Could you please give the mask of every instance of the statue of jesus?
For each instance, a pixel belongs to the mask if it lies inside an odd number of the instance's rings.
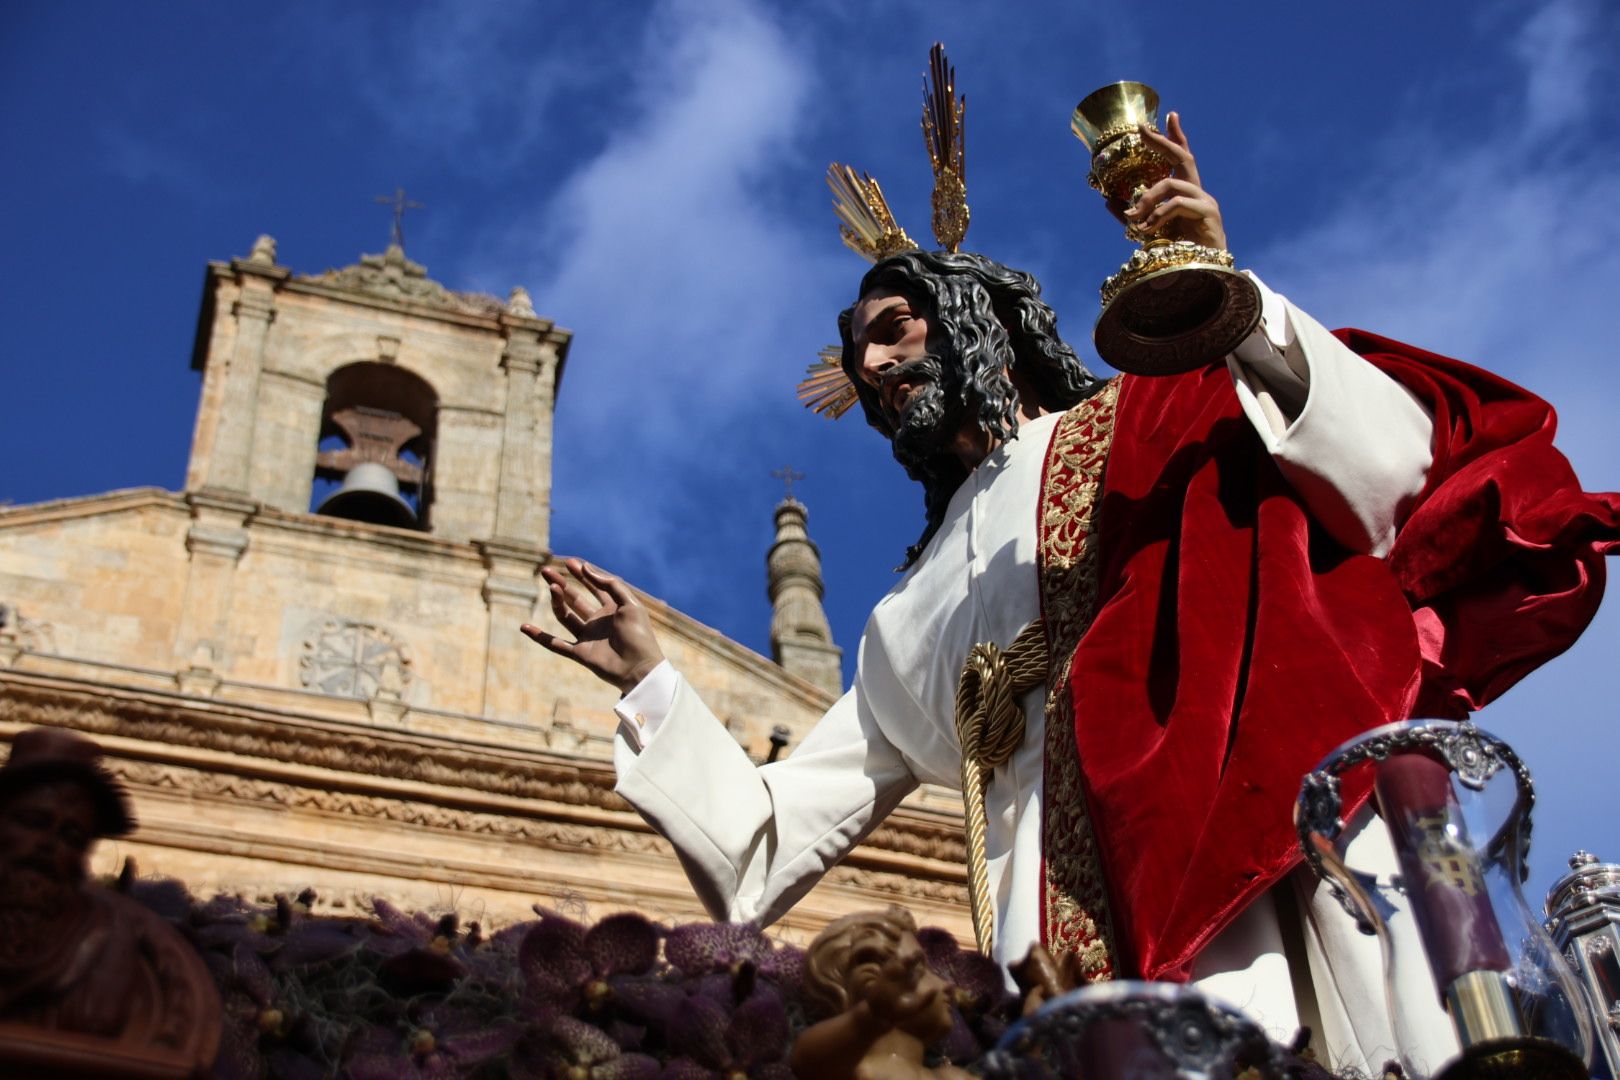
[[[635,594],[617,577],[572,558],[544,571],[555,616],[572,640],[526,625],[523,632],[619,688],[618,791],[675,845],[702,901],[719,920],[775,920],[921,783],[981,789],[984,938],[998,961],[1015,962],[1035,943],[1079,956],[1087,976],[1185,980],[1252,1013],[1279,1040],[1309,1023],[1329,1063],[1376,1072],[1407,1035],[1389,1030],[1378,944],[1358,934],[1334,900],[1301,875],[1290,813],[1302,776],[1340,742],[1381,723],[1475,708],[1571,641],[1594,611],[1604,552],[1620,539],[1620,499],[1585,495],[1552,445],[1549,408],[1478,370],[1356,331],[1332,333],[1262,283],[1262,324],[1220,364],[1180,376],[1098,378],[1062,339],[1034,278],[977,254],[909,251],[877,261],[839,321],[845,369],[865,414],[924,493],[926,525],[898,581],[866,622],[854,684],[787,759],[756,767],[661,652]],[[1177,166],[1120,215],[1161,234],[1226,248],[1220,208],[1205,189],[1177,115],[1162,133],[1143,131]],[[1407,985],[1414,1030],[1449,1031],[1432,987]],[[1351,854],[1388,843],[1363,810]],[[1000,721],[983,720],[998,693],[1017,703]],[[1028,658],[1036,677],[996,684]]]

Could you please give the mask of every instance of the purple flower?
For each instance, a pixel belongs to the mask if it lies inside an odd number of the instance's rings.
[[[617,988],[630,977],[646,975],[657,962],[659,935],[657,928],[640,915],[627,913],[606,917],[589,930],[562,916],[547,914],[526,933],[518,952],[518,960],[531,1001],[542,1009],[551,1008],[572,1012],[582,1007],[598,1013],[614,999]]]
[[[395,992],[407,996],[423,993],[444,993],[467,973],[463,950],[457,947],[457,917],[452,914],[436,919],[423,914],[407,915],[379,897],[371,903],[375,915],[365,947],[386,958],[378,969],[380,978]]]
[[[345,1074],[355,1080],[427,1080],[431,1078],[467,1076],[510,1052],[524,1033],[515,1022],[485,1022],[467,1011],[440,1006],[424,1010],[414,1023],[400,1028],[373,1028],[356,1039],[345,1065]]]
[[[1017,1000],[1006,988],[1001,966],[979,952],[960,948],[954,936],[942,928],[931,927],[920,929],[916,935],[931,969],[950,984],[952,1027],[938,1047],[951,1062],[961,1063],[975,1060],[997,1042],[1006,1029],[1017,1007]]]
[[[151,878],[134,880],[127,890],[129,896],[141,903],[172,924],[184,925],[192,919],[194,902],[185,886],[179,881],[168,878]]]
[[[733,1006],[703,992],[691,995],[669,1023],[670,1046],[679,1056],[672,1064],[694,1075],[733,1077],[738,1076],[771,1076],[779,1069],[786,1074],[785,1058],[789,1047],[790,1027],[787,1011],[780,995],[763,983],[750,996]],[[691,1072],[695,1066],[701,1073]]]
[[[659,1075],[660,1067],[656,1059],[640,1054],[623,1052],[617,1042],[605,1032],[585,1022],[566,1015],[551,1018],[520,1046],[509,1067],[509,1076],[525,1080],[652,1080]]]
[[[756,923],[694,923],[677,927],[670,931],[665,942],[665,955],[669,962],[684,974],[690,976],[719,972],[737,974],[749,963],[760,974],[780,983],[798,984],[802,980],[803,952],[791,946],[775,946],[760,930]]]

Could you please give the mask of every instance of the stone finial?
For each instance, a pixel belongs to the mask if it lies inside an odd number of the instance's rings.
[[[767,592],[773,606],[771,637],[773,657],[782,668],[836,696],[842,691],[841,649],[835,644],[822,604],[824,589],[818,550],[807,534],[807,507],[789,495],[775,508],[776,538],[767,556]]]
[[[529,292],[522,286],[514,286],[511,290],[507,306],[509,313],[515,316],[531,318],[536,317],[536,312]]]
[[[270,234],[261,234],[253,244],[248,261],[254,265],[273,266],[277,264],[277,247],[276,240]]]

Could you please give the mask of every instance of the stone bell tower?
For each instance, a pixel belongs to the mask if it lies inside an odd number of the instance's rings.
[[[791,482],[803,476],[785,468],[775,474],[788,481],[788,493],[775,509],[776,538],[767,555],[768,593],[772,603],[771,642],[773,657],[782,668],[835,696],[842,694],[842,650],[835,644],[822,604],[824,589],[819,552],[807,533],[807,508],[791,495]]]
[[[351,266],[315,275],[297,275],[277,262],[274,240],[265,235],[247,257],[209,265],[192,362],[204,378],[184,496],[192,509],[190,583],[176,654],[201,676],[230,666],[224,655],[235,568],[247,546],[249,522],[277,512],[359,521],[417,534],[427,544],[471,545],[483,557],[490,652],[522,654],[515,627],[529,617],[536,594],[534,576],[548,548],[553,409],[571,334],[537,315],[525,290],[516,287],[508,300],[452,291],[430,279],[397,242]],[[485,686],[483,710],[510,715],[518,703],[498,685]]]
[[[275,242],[262,236],[248,258],[210,264],[192,362],[204,382],[185,490],[221,500],[245,499],[292,513],[321,512],[311,497],[361,463],[381,464],[403,486],[413,519],[403,525],[452,541],[491,539],[544,549],[548,543],[552,410],[571,335],[536,315],[526,291],[517,287],[506,304],[490,296],[452,292],[432,280],[397,244],[352,266],[318,275],[296,275],[276,262]]]

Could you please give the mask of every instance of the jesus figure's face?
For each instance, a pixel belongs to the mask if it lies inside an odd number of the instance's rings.
[[[960,392],[961,374],[952,362],[949,343],[930,339],[934,329],[920,303],[894,290],[881,289],[867,293],[852,309],[850,333],[857,376],[877,394],[879,408],[899,457],[927,458],[946,449],[962,428],[965,417]]]

